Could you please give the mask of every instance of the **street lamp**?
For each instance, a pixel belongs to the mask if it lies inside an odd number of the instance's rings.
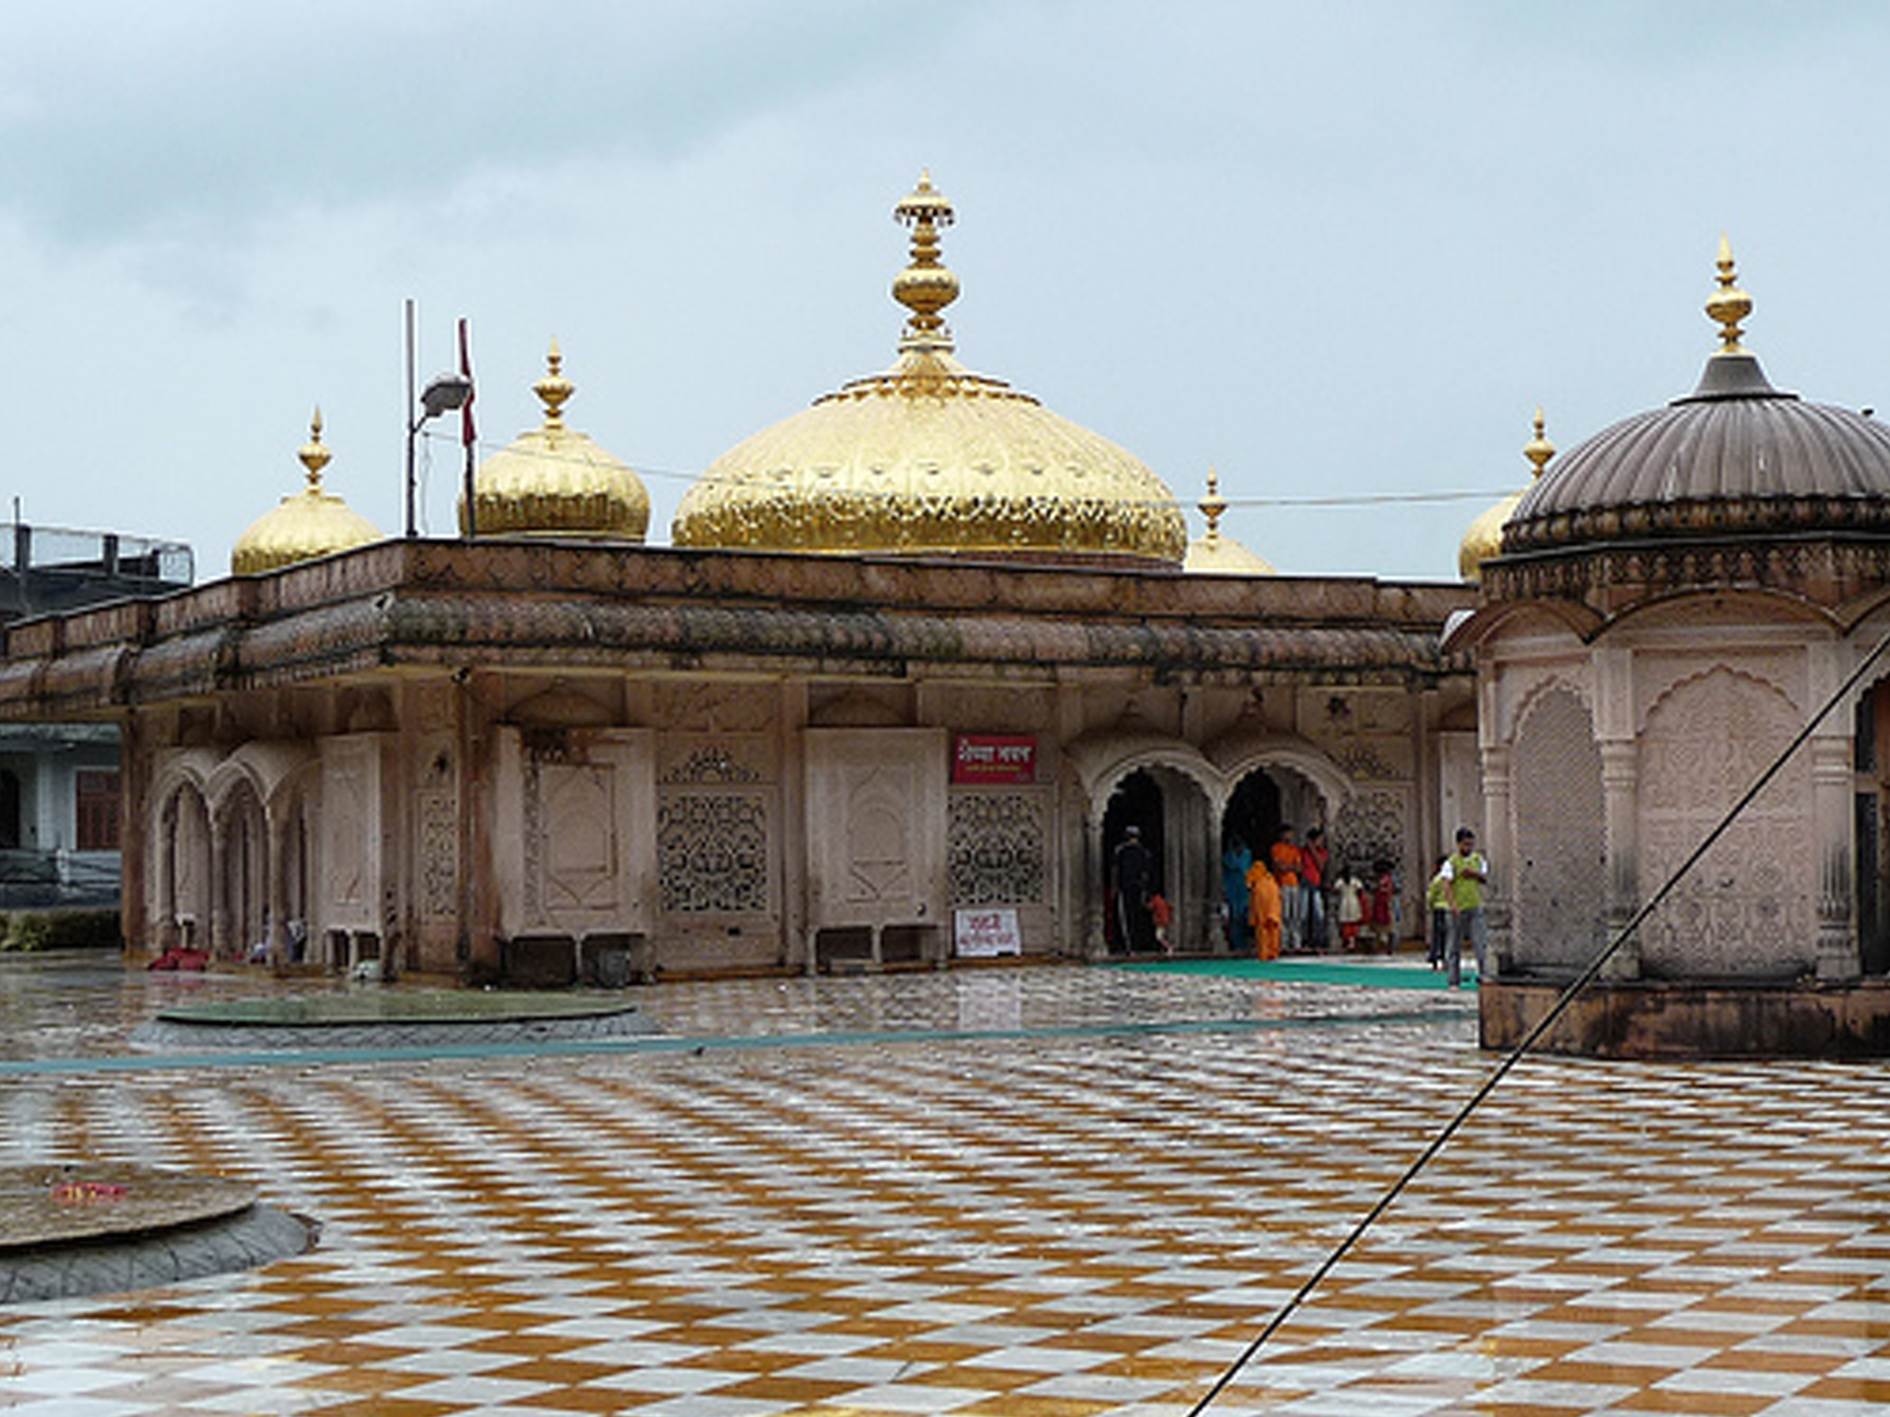
[[[426,423],[448,412],[464,409],[473,395],[473,382],[467,374],[445,374],[430,380],[416,402],[414,395],[414,301],[408,300],[405,305],[407,374],[407,398],[410,411],[406,435],[405,533],[408,538],[417,536],[417,501],[416,448],[418,435]],[[470,447],[467,454],[470,484]],[[470,485],[468,491],[470,516]]]
[[[419,433],[426,423],[448,412],[462,409],[473,391],[471,380],[455,375],[442,375],[430,381],[421,394],[419,411],[410,421],[407,432],[406,461],[406,536],[416,537],[416,444]]]

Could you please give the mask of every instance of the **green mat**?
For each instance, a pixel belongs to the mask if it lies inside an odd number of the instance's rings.
[[[1430,969],[1423,961],[1400,962],[1386,958],[1349,960],[1327,957],[1284,958],[1272,961],[1230,957],[1119,963],[1116,967],[1142,971],[1376,988],[1448,990],[1447,976],[1443,971]],[[1474,989],[1477,977],[1473,969],[1464,973],[1464,987]]]

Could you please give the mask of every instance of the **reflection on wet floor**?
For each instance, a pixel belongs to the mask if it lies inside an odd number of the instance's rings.
[[[670,1039],[792,1038],[799,1047],[484,1055],[197,1068],[148,1052],[119,1072],[33,1073],[33,1059],[135,1055],[128,1036],[165,1002],[274,988],[244,977],[156,982],[110,969],[0,963],[5,1055],[22,1066],[0,1080],[0,1164],[94,1156],[253,1180],[270,1203],[323,1223],[319,1248],[257,1271],[106,1298],[0,1307],[0,1409],[42,1417],[249,1413],[402,1414],[1011,1414],[1182,1413],[1439,1128],[1481,1077],[1471,999],[1386,989],[1077,967],[664,985],[631,994]],[[1890,1400],[1890,1080],[1879,1064],[1628,1064],[1528,1061],[1215,1406],[1217,1412],[1854,1414]]]

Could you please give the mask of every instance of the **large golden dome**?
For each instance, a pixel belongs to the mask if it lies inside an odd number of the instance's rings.
[[[561,410],[575,388],[561,373],[562,355],[554,339],[548,352],[548,375],[532,386],[546,408],[542,427],[525,433],[480,465],[475,476],[475,528],[477,536],[549,536],[643,542],[650,518],[650,498],[638,475],[585,434],[565,427]],[[458,515],[462,534],[468,529],[463,497]]]
[[[912,264],[894,280],[893,295],[911,311],[893,368],[855,381],[735,447],[714,463],[685,496],[673,521],[672,540],[679,547],[913,554],[958,554],[1180,566],[1187,551],[1186,526],[1172,492],[1147,466],[1117,445],[1045,409],[1035,398],[961,366],[940,311],[958,296],[957,278],[938,260],[938,231],[953,222],[953,208],[923,174],[916,190],[895,206],[895,218],[913,227]]]
[[[1483,561],[1500,554],[1503,529],[1530,488],[1524,487],[1501,499],[1483,512],[1471,523],[1460,544],[1458,567],[1461,579],[1472,584],[1481,584]],[[1534,421],[1534,436],[1524,449],[1524,456],[1533,464],[1535,478],[1540,478],[1543,469],[1557,451],[1544,435],[1544,419],[1541,409],[1536,409]]]
[[[333,455],[321,442],[322,419],[318,408],[311,421],[311,438],[298,455],[305,468],[306,486],[302,492],[284,497],[278,506],[253,522],[233,544],[230,569],[234,575],[255,575],[383,539],[381,532],[342,499],[322,490],[321,473]]]

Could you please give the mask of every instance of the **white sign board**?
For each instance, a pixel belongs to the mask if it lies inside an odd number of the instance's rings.
[[[1015,909],[984,908],[955,910],[955,953],[961,957],[986,957],[1021,954],[1021,934]]]

